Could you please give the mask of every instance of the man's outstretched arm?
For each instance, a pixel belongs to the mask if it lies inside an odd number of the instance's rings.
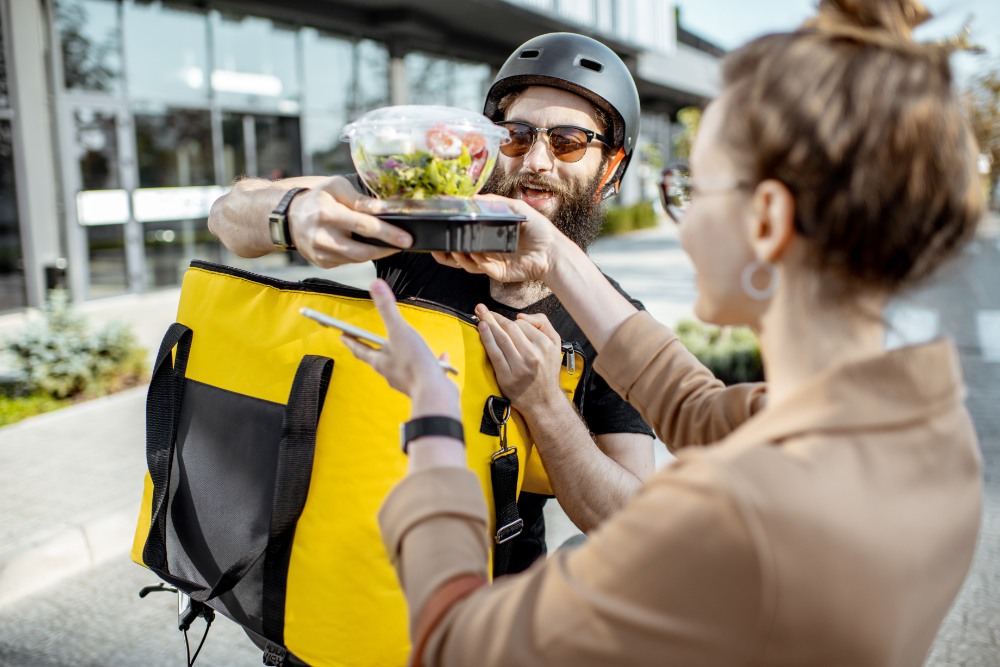
[[[288,210],[289,230],[296,249],[310,262],[323,268],[332,268],[343,264],[364,262],[394,254],[397,250],[366,244],[352,239],[352,233],[381,240],[400,248],[408,247],[413,241],[407,233],[368,214],[378,210],[379,202],[358,192],[346,178],[339,176],[331,177],[303,176],[274,181],[254,177],[237,181],[229,192],[218,199],[212,206],[208,221],[209,228],[232,253],[244,257],[259,257],[274,251],[268,224],[268,216],[288,190],[295,187],[310,188],[294,197]]]

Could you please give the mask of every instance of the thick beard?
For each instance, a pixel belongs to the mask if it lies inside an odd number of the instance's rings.
[[[519,189],[526,186],[532,186],[549,191],[561,197],[561,204],[550,220],[564,234],[586,251],[598,237],[603,223],[603,208],[598,201],[597,194],[602,174],[602,169],[588,182],[578,182],[568,183],[554,178],[523,172],[507,175],[502,166],[498,164],[481,192],[514,198]]]

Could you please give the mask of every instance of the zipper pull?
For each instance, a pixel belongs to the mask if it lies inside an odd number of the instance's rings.
[[[574,345],[571,341],[562,343],[561,348],[564,354],[564,364],[567,368],[567,372],[573,376],[576,372],[576,357]]]

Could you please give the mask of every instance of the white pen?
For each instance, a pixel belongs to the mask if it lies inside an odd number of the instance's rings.
[[[300,313],[322,325],[337,329],[350,337],[376,347],[384,347],[388,344],[388,340],[371,332],[351,324],[306,307],[301,307]],[[458,375],[458,370],[445,360],[438,360],[439,366],[446,372],[453,375]]]

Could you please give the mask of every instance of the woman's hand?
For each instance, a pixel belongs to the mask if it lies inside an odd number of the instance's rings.
[[[555,401],[566,400],[559,385],[559,378],[562,358],[561,339],[544,314],[519,314],[515,321],[488,310],[483,304],[476,307],[476,314],[480,319],[479,330],[482,341],[493,366],[497,381],[503,393],[521,414],[538,409],[546,410]]]
[[[417,416],[433,414],[459,417],[457,387],[446,376],[438,360],[418,332],[403,319],[392,291],[384,281],[378,279],[372,283],[370,290],[375,305],[386,327],[389,343],[379,350],[344,334],[341,339],[357,358],[369,364],[388,381],[391,387],[407,395],[413,400],[412,415]],[[446,360],[448,355],[442,354],[440,360]]]
[[[482,195],[476,199],[501,201],[508,204],[514,212],[524,215],[526,220],[521,224],[518,247],[516,253],[471,253],[437,252],[432,253],[435,260],[444,265],[486,275],[500,282],[544,281],[552,263],[552,253],[556,244],[563,240],[569,241],[549,220],[523,201],[502,198],[495,195]]]

